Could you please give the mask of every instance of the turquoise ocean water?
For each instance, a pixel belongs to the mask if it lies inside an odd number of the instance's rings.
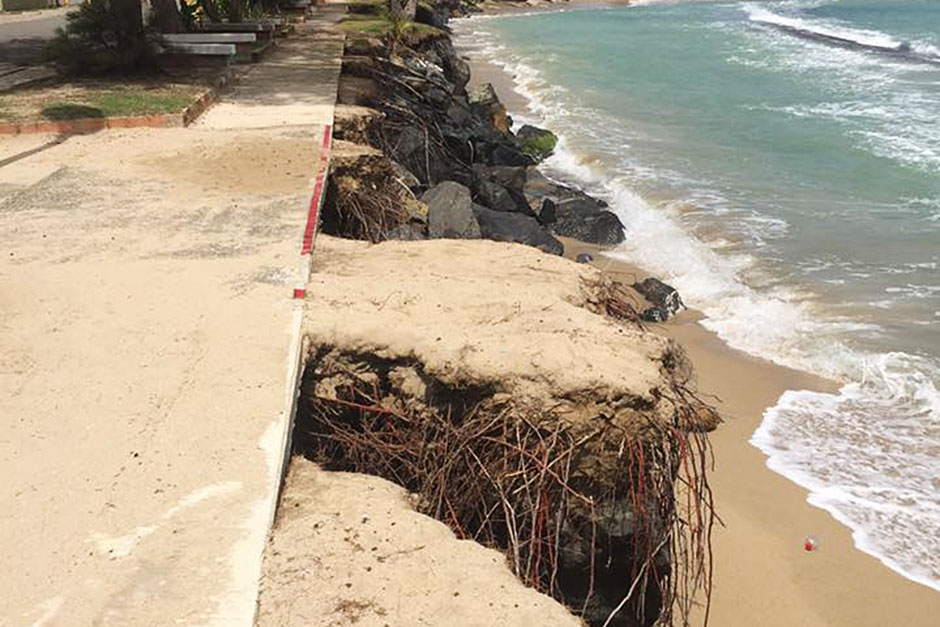
[[[548,172],[606,198],[627,227],[627,242],[613,254],[642,265],[677,286],[687,303],[707,314],[704,324],[737,349],[844,382],[837,396],[791,390],[767,414],[751,442],[767,454],[769,466],[810,490],[810,500],[853,529],[856,545],[911,579],[940,590],[940,0],[770,0],[761,2],[682,2],[462,20],[454,25],[462,51],[504,66],[529,105],[514,113],[519,120],[545,125],[562,135],[561,149],[546,165]]]

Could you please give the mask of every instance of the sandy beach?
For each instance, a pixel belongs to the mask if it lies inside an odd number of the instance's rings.
[[[822,510],[808,505],[805,490],[767,468],[764,455],[748,442],[766,409],[774,404],[782,393],[790,389],[834,391],[836,383],[759,359],[728,347],[713,333],[698,324],[701,314],[689,309],[667,323],[652,328],[678,341],[687,351],[695,367],[698,389],[718,407],[725,422],[709,436],[716,457],[711,483],[722,524],[716,527],[713,537],[715,568],[710,625],[932,625],[940,608],[940,596],[930,589],[899,576],[874,558],[854,548],[850,531]],[[595,258],[594,265],[618,279],[631,282],[647,276],[643,269],[603,257],[597,246],[565,240],[567,257],[589,251]],[[819,538],[819,550],[808,554],[802,547],[808,534]]]
[[[794,389],[834,391],[837,383],[780,366],[729,348],[713,333],[698,324],[699,312],[687,311],[668,323],[654,328],[682,343],[695,366],[699,392],[712,399],[726,421],[710,436],[716,463],[710,479],[722,523],[713,534],[714,585],[709,623],[715,625],[933,625],[940,608],[940,595],[931,589],[900,576],[873,557],[855,548],[850,531],[825,512],[806,503],[807,491],[766,467],[764,455],[748,442],[767,408],[773,406],[784,391]],[[471,57],[472,84],[492,83],[510,115],[525,111],[526,101],[513,90],[512,78],[494,63]],[[567,257],[590,251],[595,257],[594,265],[628,282],[648,276],[642,269],[604,257],[598,247],[565,239]],[[802,545],[810,534],[819,540],[819,550],[807,553]]]

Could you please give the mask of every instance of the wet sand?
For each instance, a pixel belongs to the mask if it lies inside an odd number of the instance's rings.
[[[716,335],[697,322],[703,317],[695,310],[686,310],[667,323],[650,327],[678,341],[685,348],[694,365],[698,392],[718,408],[724,421],[710,436],[715,462],[710,481],[721,522],[713,532],[714,578],[709,624],[721,626],[754,625],[769,626],[934,626],[940,611],[940,594],[895,573],[875,558],[854,548],[850,529],[837,522],[827,512],[806,503],[807,491],[766,467],[764,454],[748,442],[767,408],[772,407],[786,390],[803,389],[830,392],[837,390],[836,383],[760,359],[730,348]],[[631,283],[649,276],[639,267],[606,257],[600,247],[563,238],[569,258],[586,251],[594,256],[592,264],[620,281]],[[819,550],[807,553],[802,545],[809,534],[819,539]],[[704,613],[693,624],[703,624]]]

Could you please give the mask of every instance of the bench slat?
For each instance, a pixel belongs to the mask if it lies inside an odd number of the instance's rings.
[[[201,26],[202,30],[208,32],[227,32],[236,33],[247,32],[251,33],[256,32],[267,32],[275,29],[275,24],[271,23],[206,23]]]
[[[180,43],[178,44],[168,44],[164,45],[164,52],[169,53],[199,55],[224,56],[233,56],[237,53],[235,44],[222,44]]]
[[[175,34],[162,34],[163,41],[174,44],[184,44],[188,43],[197,44],[212,44],[217,43],[221,44],[234,43],[253,43],[257,41],[257,35],[250,33],[231,33],[222,32],[218,33],[197,33]]]

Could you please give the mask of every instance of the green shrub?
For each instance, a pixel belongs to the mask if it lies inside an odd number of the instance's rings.
[[[354,2],[347,3],[347,10],[350,15],[375,15],[383,13],[387,10],[386,3],[384,0],[361,0]]]
[[[525,153],[539,160],[543,160],[552,154],[557,144],[557,136],[547,131],[545,134],[537,135],[523,139],[521,143],[522,149]]]
[[[148,43],[142,21],[140,0],[89,0],[77,10],[68,14],[65,29],[59,29],[47,49],[47,55],[61,71],[71,74],[102,74],[112,72],[127,72],[139,69],[153,62],[152,51]]]
[[[381,10],[374,14],[349,14],[339,23],[339,27],[347,32],[386,38],[393,47],[401,43],[412,46],[421,44],[428,40],[444,36],[445,32],[438,28],[424,24],[408,21],[395,20],[387,10]]]

